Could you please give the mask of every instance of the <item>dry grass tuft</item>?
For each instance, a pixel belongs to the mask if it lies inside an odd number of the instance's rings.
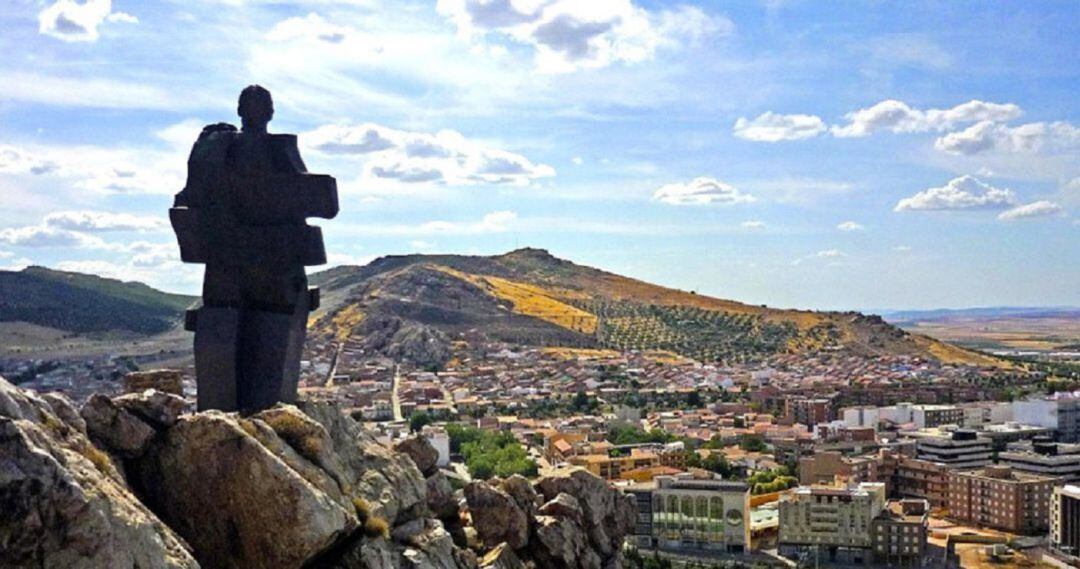
[[[380,537],[384,539],[388,539],[390,534],[389,524],[386,519],[379,517],[369,517],[364,524],[364,531],[367,536],[373,538]]]

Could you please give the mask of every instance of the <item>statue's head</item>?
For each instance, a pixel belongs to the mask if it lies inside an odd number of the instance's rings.
[[[274,110],[270,91],[258,85],[250,85],[241,92],[238,104],[238,113],[242,120],[242,128],[246,131],[265,131],[268,123],[273,117]]]

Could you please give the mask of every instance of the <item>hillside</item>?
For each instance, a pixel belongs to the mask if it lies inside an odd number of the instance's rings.
[[[315,339],[358,342],[365,349],[402,354],[411,352],[415,360],[436,359],[445,349],[426,352],[432,345],[460,338],[500,341],[537,346],[665,350],[704,361],[745,361],[782,353],[804,353],[822,349],[841,350],[864,355],[891,354],[919,355],[952,363],[997,364],[993,358],[903,331],[877,317],[851,312],[822,312],[772,309],[667,288],[559,259],[543,250],[527,248],[496,256],[416,255],[382,257],[363,267],[340,267],[311,276],[312,282],[323,287],[325,301],[320,312],[313,315],[312,334]]]
[[[141,283],[127,282],[90,275],[52,270],[41,267],[30,267],[18,272],[0,271],[0,322],[20,322],[51,329],[77,333],[123,331],[141,334],[157,334],[173,328],[182,317],[183,311],[195,301],[194,297],[165,293]]]

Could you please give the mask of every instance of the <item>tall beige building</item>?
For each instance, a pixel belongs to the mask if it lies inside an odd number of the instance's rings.
[[[796,556],[803,550],[812,549],[825,561],[862,563],[869,559],[873,543],[872,524],[885,507],[886,493],[884,483],[864,483],[848,488],[818,487],[801,487],[782,497],[779,506],[780,519],[779,542],[780,552],[785,555]]]

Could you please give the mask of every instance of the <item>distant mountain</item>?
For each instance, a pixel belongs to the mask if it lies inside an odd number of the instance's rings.
[[[883,311],[882,315],[887,321],[898,324],[914,322],[929,322],[964,319],[979,320],[1007,318],[1029,318],[1033,319],[1054,318],[1080,318],[1080,307],[1059,306],[1061,307],[979,307],[956,309],[911,310]]]
[[[346,266],[315,274],[310,280],[323,288],[323,305],[312,326],[312,338],[356,342],[363,348],[434,363],[448,356],[447,343],[464,337],[528,345],[651,350],[665,350],[703,361],[745,361],[781,353],[805,353],[825,349],[868,355],[909,354],[950,362],[995,365],[999,360],[894,327],[878,317],[851,312],[824,312],[772,309],[670,289],[556,258],[545,250],[526,248],[495,256],[425,255],[387,256],[361,267]]]
[[[127,282],[79,273],[60,271],[34,266],[18,272],[0,271],[0,322],[23,322],[76,333],[126,331],[142,334],[155,334],[169,330],[181,321],[185,309],[195,301],[195,297],[165,293],[138,282]]]

